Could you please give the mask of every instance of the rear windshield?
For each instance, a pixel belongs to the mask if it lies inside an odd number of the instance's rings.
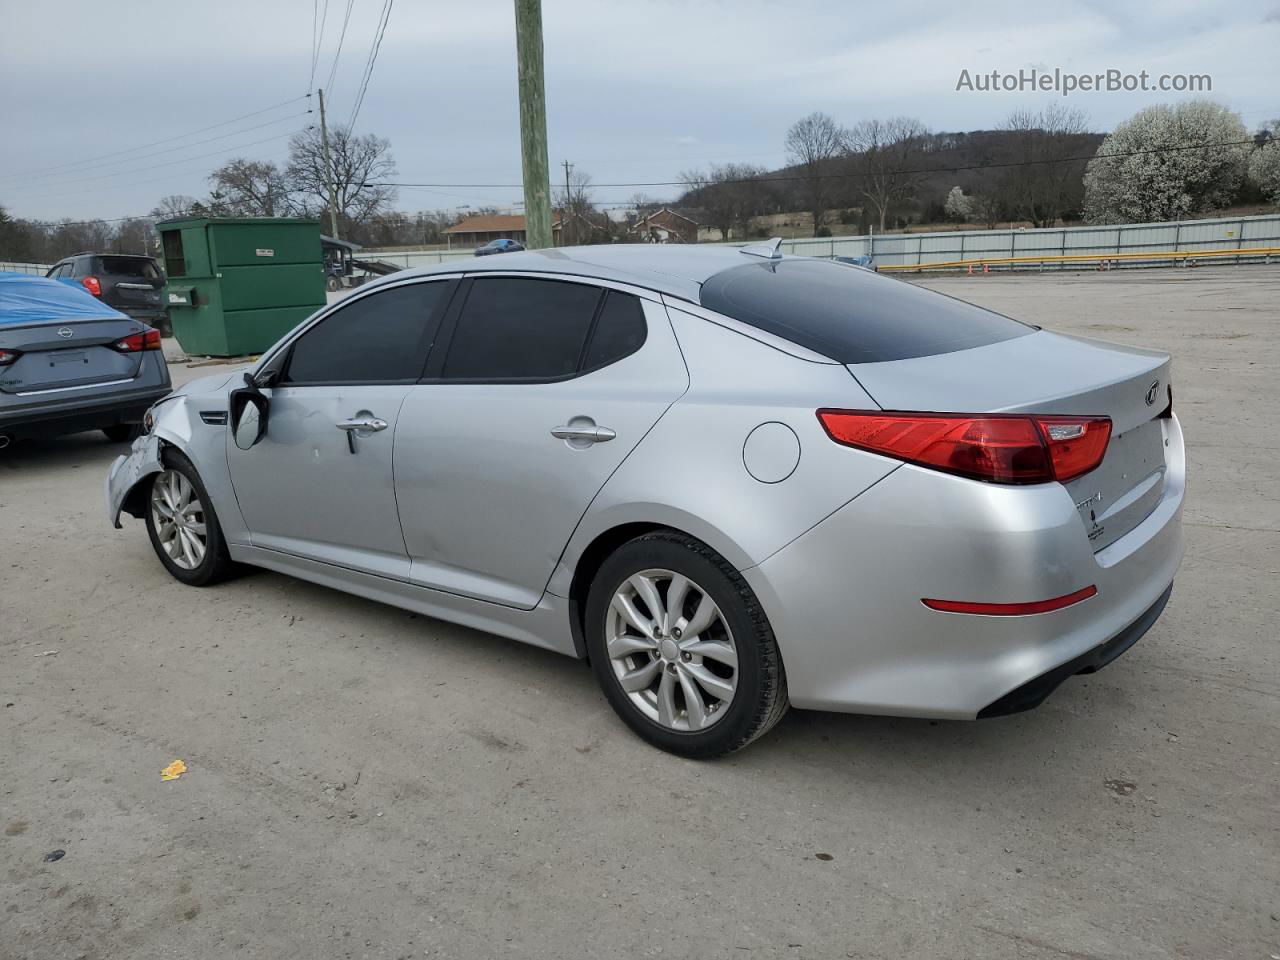
[[[745,264],[714,274],[701,287],[700,303],[711,310],[752,325],[842,363],[851,364],[898,360],[942,354],[995,343],[1032,333],[1036,328],[953,298],[853,266],[820,260],[785,259]]]
[[[100,265],[100,272],[106,275],[150,279],[155,279],[160,276],[159,271],[154,261],[148,258],[119,256],[103,256],[99,258]]]

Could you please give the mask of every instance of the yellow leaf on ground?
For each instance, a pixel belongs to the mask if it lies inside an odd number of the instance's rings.
[[[169,781],[177,779],[188,770],[184,760],[177,759],[161,771],[161,777],[162,781]]]

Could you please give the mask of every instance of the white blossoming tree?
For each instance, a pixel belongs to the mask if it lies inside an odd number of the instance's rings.
[[[1229,205],[1238,190],[1246,170],[1250,148],[1247,132],[1237,114],[1212,101],[1190,101],[1172,105],[1159,105],[1142,110],[1120,125],[1103,141],[1085,173],[1085,217],[1091,223],[1154,222],[1172,220]]]
[[[944,210],[947,216],[958,222],[966,222],[973,213],[973,201],[971,197],[965,194],[959,185],[953,187],[948,194],[944,204]]]
[[[1265,126],[1269,133],[1269,138],[1251,154],[1249,162],[1249,176],[1252,182],[1257,185],[1271,203],[1280,206],[1280,117]]]

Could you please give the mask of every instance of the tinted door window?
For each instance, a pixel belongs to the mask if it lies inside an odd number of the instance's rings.
[[[585,358],[584,369],[591,370],[610,364],[635,352],[643,345],[646,337],[646,326],[641,302],[634,296],[616,291],[610,291],[598,317]]]
[[[1036,328],[959,300],[848,265],[808,259],[785,259],[733,267],[711,276],[701,287],[700,301],[706,308],[755,326],[845,364],[879,362],[943,354],[999,342],[1032,333]]]
[[[391,382],[414,381],[420,376],[434,330],[454,284],[448,281],[437,281],[397,287],[362,297],[339,309],[299,338],[292,347],[283,382],[299,384],[324,384],[358,382]]]
[[[521,379],[548,380],[572,375],[578,370],[587,336],[603,291],[598,288],[574,283],[520,278],[482,278],[474,281],[456,327],[442,373],[443,378],[487,381]]]

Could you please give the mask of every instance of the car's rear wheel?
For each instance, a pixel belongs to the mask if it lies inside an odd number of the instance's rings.
[[[195,586],[206,586],[222,581],[234,572],[235,566],[230,557],[210,498],[193,465],[180,454],[170,451],[165,454],[165,469],[151,477],[147,504],[146,521],[149,537],[157,555],[170,574],[183,583]]]
[[[585,634],[594,672],[613,708],[635,732],[658,747],[688,757],[709,758],[740,749],[768,731],[784,715],[788,705],[785,677],[773,632],[753,592],[733,566],[700,541],[675,531],[657,531],[629,541],[611,555],[596,574],[588,596]]]

